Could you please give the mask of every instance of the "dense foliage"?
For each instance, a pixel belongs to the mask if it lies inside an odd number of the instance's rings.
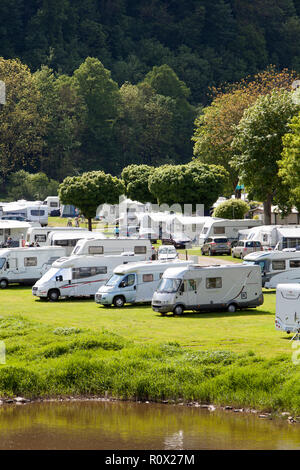
[[[223,218],[228,219],[244,219],[245,214],[249,211],[250,207],[246,202],[240,199],[230,199],[223,202],[216,207],[213,213],[213,217]]]

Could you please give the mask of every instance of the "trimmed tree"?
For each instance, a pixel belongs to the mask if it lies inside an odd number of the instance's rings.
[[[250,207],[247,203],[239,199],[230,199],[218,205],[215,209],[213,213],[213,217],[228,219],[243,219],[246,213],[249,211]]]
[[[148,183],[150,175],[155,171],[155,168],[147,165],[137,165],[133,164],[124,168],[122,172],[121,177],[124,182],[126,190],[126,194],[130,199],[145,203],[149,202],[156,203],[156,199],[153,195],[148,188]]]
[[[109,174],[107,174],[102,171],[94,171],[84,173],[80,176],[66,177],[59,187],[59,197],[62,204],[71,204],[79,208],[81,212],[88,220],[88,225],[90,232],[92,229],[92,218],[95,217],[96,211],[99,205],[106,203],[111,204],[116,204],[119,202],[119,198],[125,191],[125,189],[123,181]]]

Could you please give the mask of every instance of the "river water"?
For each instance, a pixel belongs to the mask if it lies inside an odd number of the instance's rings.
[[[0,449],[20,449],[36,450],[43,449],[132,450],[192,450],[215,449],[300,449],[300,424],[289,424],[282,419],[270,420],[261,419],[256,415],[217,410],[213,411],[187,406],[94,401],[76,401],[74,402],[49,402],[20,405],[2,405],[0,409]]]

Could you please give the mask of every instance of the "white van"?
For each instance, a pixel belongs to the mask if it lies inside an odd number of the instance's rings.
[[[125,252],[131,252],[137,255],[144,255],[144,260],[150,260],[152,256],[152,246],[150,240],[143,240],[124,238],[101,238],[101,233],[95,234],[93,231],[93,236],[79,240],[72,252],[72,255],[114,255],[121,254]]]
[[[65,250],[60,247],[42,247],[26,248],[23,247],[19,248],[0,249],[0,287],[5,288],[10,284],[15,283],[33,285],[45,272],[49,270],[53,262],[59,258],[65,255]]]
[[[42,298],[49,298],[52,302],[64,297],[87,297],[94,296],[99,288],[110,278],[115,267],[121,264],[140,260],[139,256],[128,256],[124,255],[110,256],[90,256],[75,255],[68,257],[64,257],[54,262],[50,270],[36,282],[32,289],[33,295]]]
[[[151,302],[153,294],[161,279],[165,270],[170,267],[184,267],[193,262],[189,261],[172,261],[151,261],[131,264],[126,266],[121,265],[115,268],[113,276],[108,280],[106,284],[99,289],[95,296],[96,303],[107,305],[114,305],[121,308],[126,303],[142,303]]]
[[[48,236],[46,241],[46,245],[51,246],[61,246],[65,247],[67,256],[70,256],[74,249],[78,241],[85,238],[94,238],[96,237],[100,239],[106,239],[105,235],[99,232],[98,231],[97,235],[93,232],[86,230],[82,231],[69,229],[68,231],[51,231]]]
[[[239,230],[243,230],[248,229],[262,225],[262,220],[246,219],[232,219],[234,220],[216,218],[212,217],[212,218],[206,220],[199,236],[199,245],[200,247],[205,243],[206,239],[211,237],[220,235],[229,238],[227,239],[231,242],[239,239]]]
[[[277,330],[285,331],[289,334],[291,332],[300,333],[300,284],[278,284],[276,292],[276,303],[275,326]]]
[[[178,254],[176,249],[174,245],[160,245],[157,252],[158,260],[171,260],[178,259]]]
[[[252,265],[259,265],[261,268],[263,288],[275,288],[278,283],[287,282],[300,282],[300,252],[278,251],[272,250],[274,251],[264,251],[251,253],[245,256],[243,264]]]
[[[234,312],[238,309],[256,307],[263,304],[261,274],[259,266],[254,266],[232,265],[203,267],[198,265],[192,265],[181,268],[170,268],[166,270],[158,287],[153,296],[152,305],[153,310],[162,313],[172,312],[179,315],[186,310],[203,311],[222,309]]]
[[[61,227],[54,227],[48,226],[46,227],[31,227],[27,230],[26,237],[26,245],[29,246],[37,243],[41,246],[47,246],[47,239],[48,235],[52,232],[79,233],[89,231],[85,228],[81,228]]]

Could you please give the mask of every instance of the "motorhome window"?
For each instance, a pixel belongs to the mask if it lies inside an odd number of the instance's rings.
[[[146,246],[135,246],[134,249],[134,253],[137,254],[146,254]]]
[[[263,242],[268,242],[268,234],[263,234]]]
[[[290,260],[290,268],[300,268],[300,260]]]
[[[245,246],[248,248],[253,247],[254,246],[254,242],[246,242]]]
[[[152,282],[153,280],[153,274],[143,274],[143,282]]]
[[[50,202],[50,207],[58,207],[58,203],[56,202]]]
[[[73,268],[72,271],[72,278],[74,279],[78,279],[95,276],[95,275],[100,274],[106,274],[107,272],[107,267],[105,266],[103,267],[91,267]]]
[[[216,227],[218,226],[214,227],[214,234],[225,234],[225,227]]]
[[[54,245],[59,246],[68,246],[68,240],[55,240],[54,243]]]
[[[135,281],[135,276],[134,274],[130,274],[126,276],[125,276],[121,283],[120,282],[120,287],[129,287],[133,285],[134,285]]]
[[[33,266],[37,266],[37,257],[25,257],[24,260],[24,266],[26,267]]]
[[[206,278],[206,287],[207,289],[222,288],[222,278],[220,277],[215,277],[213,278]]]
[[[184,290],[189,291],[196,291],[196,281],[194,280],[187,280],[186,283],[186,289]]]
[[[3,229],[0,229],[0,235],[3,236]]]
[[[285,268],[285,261],[283,260],[278,260],[276,261],[272,261],[272,270],[284,270]]]
[[[106,285],[110,286],[114,286],[118,284],[122,275],[120,275],[114,274],[114,275],[110,277],[111,278],[107,281]]]
[[[163,293],[173,293],[177,292],[181,283],[181,280],[179,279],[166,279],[162,278],[158,286],[157,291]]]
[[[35,235],[34,240],[35,238],[35,242],[46,242],[47,235],[45,234],[39,234]]]
[[[32,216],[43,216],[45,215],[45,211],[43,210],[31,210],[30,213]]]
[[[6,259],[7,258],[0,258],[0,269],[2,269],[5,263]]]
[[[259,241],[255,241],[254,244],[255,247],[261,247],[261,243]]]
[[[75,240],[68,240],[69,244],[68,242],[68,246],[75,247],[78,241],[78,239],[73,239]]]
[[[89,246],[88,251],[88,253],[92,255],[103,254],[104,252],[104,247],[102,246]]]

